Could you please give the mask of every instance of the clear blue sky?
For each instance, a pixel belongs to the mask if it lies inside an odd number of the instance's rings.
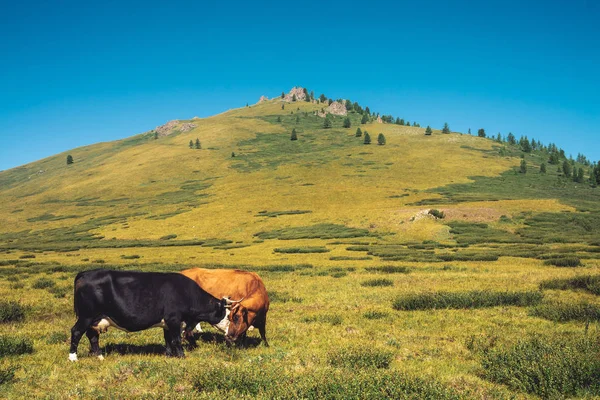
[[[368,2],[263,2],[260,6],[248,1],[213,2],[137,2],[25,1],[3,2],[0,19],[0,170],[7,169],[79,146],[122,138],[146,131],[171,119],[207,116],[256,101],[260,95],[274,96],[298,84],[328,96],[349,98],[378,111],[439,128],[446,122],[457,132],[484,127],[489,134],[512,132],[556,144],[575,156],[580,151],[593,160],[599,160],[600,106],[600,4],[597,0]]]

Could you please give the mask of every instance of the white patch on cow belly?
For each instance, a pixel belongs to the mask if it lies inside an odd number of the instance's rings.
[[[230,311],[229,309],[226,309],[226,314],[224,318],[218,323],[214,325],[213,326],[227,334],[230,322],[228,318]]]
[[[70,353],[69,356],[69,361],[74,362],[78,361],[77,354],[75,353]]]
[[[111,319],[107,317],[106,318],[102,318],[96,325],[91,327],[100,333],[103,333],[107,331],[109,327],[114,327],[120,330],[127,332],[130,332],[125,329],[119,326]]]
[[[202,333],[203,331],[199,322],[194,329],[197,332]]]

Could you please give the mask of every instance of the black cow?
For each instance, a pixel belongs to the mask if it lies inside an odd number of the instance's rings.
[[[181,340],[182,323],[185,323],[186,331],[191,331],[201,320],[215,325],[225,317],[227,308],[232,302],[227,299],[219,300],[202,289],[192,280],[179,273],[162,273],[117,271],[98,269],[78,273],[74,282],[74,307],[77,320],[71,331],[71,342],[69,358],[72,362],[77,360],[77,347],[84,332],[89,339],[91,346],[91,354],[103,359],[99,346],[99,334],[111,326],[129,332],[141,331],[153,327],[163,327],[167,356],[184,356]]]

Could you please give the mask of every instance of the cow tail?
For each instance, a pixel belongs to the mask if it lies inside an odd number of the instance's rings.
[[[80,299],[78,295],[80,283],[78,286],[78,280],[81,278],[82,272],[79,272],[75,278],[74,281],[74,303],[73,301],[74,307],[74,312],[77,318],[79,317]]]

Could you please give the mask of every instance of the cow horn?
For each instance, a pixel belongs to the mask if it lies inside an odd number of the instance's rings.
[[[231,305],[230,306],[234,304],[240,303],[245,297],[242,298],[242,299],[235,301],[229,299],[229,297],[224,297],[222,298],[226,301],[227,305]]]

